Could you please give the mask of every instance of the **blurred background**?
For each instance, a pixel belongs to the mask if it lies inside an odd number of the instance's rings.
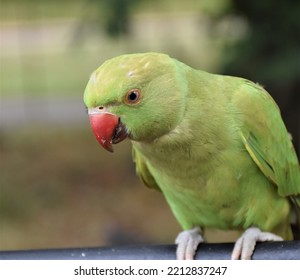
[[[146,188],[136,177],[128,141],[115,146],[115,154],[109,154],[98,145],[92,134],[82,100],[83,92],[91,72],[107,59],[121,54],[154,51],[166,53],[194,67],[211,72],[245,77],[261,84],[271,93],[278,104],[299,155],[300,142],[299,138],[300,50],[300,0],[257,0],[253,1],[231,0],[42,0],[0,0],[0,95],[0,250],[17,249],[97,246],[142,243],[172,243],[180,229],[161,194]],[[207,231],[208,241],[231,241],[237,233],[224,234],[218,231]]]

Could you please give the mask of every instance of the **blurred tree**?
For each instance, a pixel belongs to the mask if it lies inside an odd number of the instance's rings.
[[[95,29],[98,33],[99,29],[93,27],[97,26],[103,26],[106,34],[111,37],[118,37],[122,35],[128,35],[130,32],[130,21],[131,9],[134,4],[135,0],[86,0],[83,9],[81,16],[81,19],[78,23],[74,28],[74,32],[71,40],[70,45],[78,45],[82,40],[82,36],[85,36],[87,30]],[[91,14],[91,7],[95,9],[96,19]]]
[[[129,32],[130,7],[135,1],[136,0],[104,0],[100,1],[98,0],[98,2],[103,2],[102,16],[105,20],[105,29],[108,35],[115,37],[122,35],[127,35]]]
[[[224,74],[240,76],[244,77],[262,84],[277,102],[280,108],[287,127],[293,138],[294,145],[299,157],[300,153],[300,114],[299,110],[300,78],[300,0],[256,0],[252,1],[232,0],[232,6],[230,14],[236,14],[245,18],[248,24],[248,32],[240,41],[233,45],[225,47],[223,70]]]

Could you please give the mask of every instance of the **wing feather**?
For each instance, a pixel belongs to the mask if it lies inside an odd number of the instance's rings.
[[[300,208],[300,178],[299,163],[288,132],[282,120],[279,109],[270,95],[260,86],[249,81],[245,80],[241,88],[234,95],[233,101],[238,109],[242,124],[241,134],[242,140],[246,149],[254,161],[266,177],[274,183],[278,188],[278,193],[282,196],[293,196]]]
[[[159,187],[149,170],[146,162],[140,154],[138,150],[137,151],[133,145],[132,150],[132,156],[134,161],[136,165],[136,171],[139,177],[147,187],[155,189],[159,191],[161,191]]]

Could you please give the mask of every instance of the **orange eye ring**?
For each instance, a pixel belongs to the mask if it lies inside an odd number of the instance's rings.
[[[126,104],[130,105],[134,105],[140,102],[141,96],[141,90],[139,89],[132,89],[130,90],[126,93],[125,98],[124,100]]]

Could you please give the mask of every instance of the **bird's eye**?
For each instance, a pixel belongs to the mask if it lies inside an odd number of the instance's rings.
[[[137,104],[140,100],[141,96],[141,91],[138,89],[133,89],[129,91],[128,91],[125,96],[125,103],[131,105]]]

